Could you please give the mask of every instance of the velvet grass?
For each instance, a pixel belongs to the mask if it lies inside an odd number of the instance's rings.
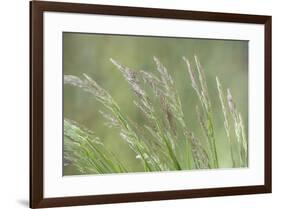
[[[107,91],[92,78],[85,74],[80,77],[69,75],[64,75],[64,83],[77,87],[89,93],[99,102],[103,105],[104,109],[99,111],[109,129],[117,129],[120,135],[127,145],[124,149],[130,149],[135,153],[135,157],[140,160],[144,172],[202,169],[215,169],[221,167],[218,157],[218,150],[214,118],[219,118],[213,116],[212,104],[209,94],[205,74],[197,56],[194,56],[194,69],[187,58],[183,57],[186,67],[186,74],[198,99],[198,104],[194,109],[197,113],[199,123],[204,137],[198,137],[188,125],[192,122],[185,118],[181,100],[176,87],[175,82],[164,65],[155,57],[153,58],[156,66],[155,73],[134,70],[113,59],[109,59],[116,68],[120,72],[135,96],[133,102],[144,117],[142,123],[134,122]],[[116,156],[113,150],[109,150],[98,137],[91,131],[76,122],[66,118],[64,118],[64,162],[73,165],[82,174],[94,174],[134,172],[130,168],[125,166]],[[217,85],[217,99],[221,105],[221,113],[224,120],[225,136],[233,167],[248,167],[248,144],[242,117],[236,106],[230,90],[225,90],[217,76],[214,80]]]

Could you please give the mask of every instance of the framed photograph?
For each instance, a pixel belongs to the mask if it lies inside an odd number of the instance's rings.
[[[30,178],[30,207],[35,208],[128,202],[265,193],[271,193],[271,16],[266,16],[130,7],[68,3],[32,1],[30,5]]]

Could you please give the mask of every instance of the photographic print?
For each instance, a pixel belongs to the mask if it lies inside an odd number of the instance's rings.
[[[239,40],[207,39],[121,35],[63,32],[63,68],[64,82],[63,93],[64,126],[63,149],[63,175],[108,174],[118,173],[175,171],[188,170],[223,169],[248,168],[248,40]]]
[[[272,25],[270,16],[149,8],[39,1],[31,1],[30,6],[30,208],[54,207],[177,199],[267,193],[271,193],[272,188],[271,139],[271,37]]]

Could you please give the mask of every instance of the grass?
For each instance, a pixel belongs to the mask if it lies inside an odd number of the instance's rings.
[[[112,96],[94,80],[84,73],[82,77],[70,75],[64,75],[64,83],[75,86],[89,93],[104,106],[104,110],[99,110],[108,127],[117,129],[120,135],[128,146],[123,148],[132,149],[136,157],[141,161],[144,172],[179,170],[204,169],[211,169],[220,168],[220,163],[218,157],[217,143],[212,106],[204,71],[196,55],[194,57],[195,69],[192,68],[188,59],[183,57],[191,84],[198,98],[198,104],[195,108],[204,138],[196,136],[188,125],[188,118],[185,118],[180,97],[177,91],[175,83],[165,66],[155,57],[156,74],[144,71],[136,71],[125,66],[112,59],[110,61],[122,75],[135,96],[134,104],[142,112],[145,119],[141,124],[131,120],[124,110],[122,110]],[[93,132],[73,121],[65,118],[64,123],[64,163],[73,165],[81,174],[104,173],[114,173],[133,172],[126,167],[102,142]],[[225,134],[232,162],[232,167],[248,167],[248,146],[242,117],[237,109],[229,88],[225,91],[218,77],[216,77],[218,94],[217,98],[221,104],[221,113],[224,119]]]

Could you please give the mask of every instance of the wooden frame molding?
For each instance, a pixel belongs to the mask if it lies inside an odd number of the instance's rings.
[[[271,61],[272,57],[271,52],[271,16],[265,16],[223,13],[204,12],[145,8],[85,4],[31,1],[30,4],[30,207],[35,208],[82,205],[129,202],[175,199],[233,195],[265,193],[270,193],[272,188],[271,137],[271,105],[272,96],[271,89]],[[265,178],[264,185],[221,188],[184,190],[137,193],[85,196],[49,198],[44,198],[43,191],[43,96],[43,15],[44,11],[97,14],[162,18],[196,20],[230,22],[244,23],[263,24],[265,27],[265,64],[264,68],[265,82],[265,128],[265,147],[264,151],[265,155],[265,168],[264,173]]]

